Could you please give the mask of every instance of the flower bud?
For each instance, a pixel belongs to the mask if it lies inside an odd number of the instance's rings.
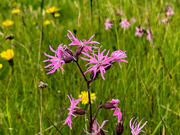
[[[124,122],[120,121],[117,123],[116,129],[116,133],[117,135],[121,135],[122,134],[124,130],[123,123]]]
[[[107,104],[103,105],[103,108],[108,109],[116,108],[115,105],[115,103],[105,103]]]
[[[72,56],[73,56],[73,54],[71,50],[65,45],[63,47],[65,52],[66,52]]]
[[[83,115],[87,113],[83,110],[81,109],[76,109],[72,112],[75,114]]]
[[[76,57],[81,54],[82,50],[83,50],[84,46],[78,46],[77,50],[76,51],[75,57],[76,55]]]
[[[66,63],[70,63],[71,61],[75,61],[74,60],[73,56],[64,56],[63,59],[65,62]]]
[[[14,37],[14,35],[12,34],[8,35],[4,38],[7,39],[12,40]]]

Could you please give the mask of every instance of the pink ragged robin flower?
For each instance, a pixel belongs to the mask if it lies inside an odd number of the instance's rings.
[[[164,19],[162,19],[162,22],[165,24],[170,20],[167,18]]]
[[[135,121],[139,118],[137,117],[134,121],[132,125],[131,123],[134,117],[132,118],[131,119],[129,124],[130,126],[132,135],[137,135],[141,132],[144,132],[145,134],[145,131],[141,130],[146,124],[148,121],[146,121],[140,128],[140,125],[143,119],[139,122],[139,124]]]
[[[116,51],[115,51],[111,53],[111,57],[113,57],[113,61],[112,62],[118,61],[120,67],[122,68],[120,64],[120,62],[124,62],[128,63],[129,62],[125,60],[122,58],[126,58],[128,56],[124,53],[127,51],[122,52],[124,51],[118,50]]]
[[[71,93],[69,98],[69,95],[67,95],[71,103],[70,109],[69,107],[68,109],[69,111],[68,116],[63,124],[64,125],[68,123],[68,125],[72,131],[72,129],[71,122],[72,124],[71,116],[78,117],[72,113],[76,112],[76,109],[79,109],[79,107],[77,107],[77,105],[80,101],[82,98],[82,97],[78,99],[74,100],[74,97],[73,99],[72,95]]]
[[[61,51],[58,49],[57,51],[53,50],[51,46],[49,45],[51,51],[54,52],[55,56],[51,56],[45,53],[44,54],[48,57],[52,59],[49,59],[42,61],[44,62],[50,61],[52,63],[48,65],[43,68],[49,68],[48,71],[51,71],[46,74],[54,73],[55,72],[57,68],[61,68],[64,72],[64,70],[61,66],[63,65],[61,64],[65,64],[65,61],[62,59],[61,54],[62,56],[62,51]]]
[[[122,28],[128,29],[130,27],[130,23],[126,20],[128,19],[124,19],[124,21],[123,21],[118,25],[121,25]]]
[[[110,21],[110,19],[106,19],[106,22],[104,23],[105,27],[105,30],[108,30],[108,28],[112,28],[111,24],[112,25],[113,25]]]
[[[92,52],[93,57],[88,54],[89,53],[82,52],[82,54],[83,54],[90,58],[90,59],[85,58],[81,57],[80,58],[86,61],[89,61],[89,63],[84,66],[86,66],[90,64],[95,64],[87,68],[87,71],[85,71],[85,75],[88,72],[93,71],[94,73],[94,77],[92,78],[95,78],[97,72],[100,71],[102,78],[105,80],[103,73],[107,72],[105,70],[108,66],[112,66],[111,61],[115,58],[111,57],[108,57],[109,51],[107,53],[104,57],[103,54],[106,50],[105,48],[100,54],[100,50],[102,46],[100,46],[100,48],[98,50],[98,55],[97,55],[93,53]]]
[[[116,13],[116,14],[123,15],[122,11],[121,11],[118,9]]]
[[[92,46],[87,46],[87,44],[100,44],[100,43],[95,41],[91,41],[91,40],[94,36],[94,35],[90,37],[90,38],[87,42],[84,38],[83,41],[83,42],[78,39],[78,38],[74,36],[70,30],[68,30],[69,33],[67,34],[68,38],[72,41],[69,45],[77,45],[84,48],[83,49],[87,54],[89,49],[89,51],[93,51],[92,50]],[[93,47],[93,48],[97,48],[98,47]],[[70,35],[68,34],[70,33]]]
[[[144,32],[144,28],[140,28],[136,27],[135,26],[136,30],[135,36],[139,36],[138,37],[142,36]]]
[[[151,41],[152,39],[151,35],[150,30],[145,31],[147,32],[147,40]]]
[[[136,19],[132,17],[131,20],[131,22],[135,23],[136,21]]]
[[[167,12],[166,13],[167,16],[172,15],[174,15],[174,11],[169,7]]]
[[[95,124],[94,122],[93,126],[92,130],[93,129],[95,133],[88,133],[88,132],[84,130],[88,135],[100,135],[98,133],[104,132],[102,133],[107,132],[109,132],[101,128],[104,126],[104,125],[108,120],[103,121],[102,125],[100,126],[98,122],[95,120]],[[97,130],[97,126],[98,124],[99,128]]]
[[[107,101],[111,103],[112,103],[114,107],[110,110],[115,110],[113,114],[113,116],[116,116],[117,114],[118,118],[117,122],[119,122],[122,118],[122,114],[120,110],[120,108],[118,108],[117,103],[121,102],[120,101],[119,99],[112,99],[111,101]]]

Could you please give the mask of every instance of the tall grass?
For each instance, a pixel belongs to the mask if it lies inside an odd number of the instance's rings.
[[[78,39],[87,39],[95,33],[93,40],[101,43],[103,47],[112,51],[119,49],[127,52],[127,56],[128,64],[122,62],[122,68],[119,68],[118,64],[114,65],[111,69],[106,72],[104,81],[100,78],[91,84],[91,91],[95,92],[97,98],[93,105],[94,114],[101,99],[104,104],[113,98],[121,100],[119,106],[123,112],[124,128],[124,134],[130,135],[129,120],[133,117],[138,117],[143,118],[149,122],[144,129],[148,134],[162,134],[163,130],[168,134],[180,134],[179,127],[180,109],[180,87],[179,83],[180,77],[180,47],[179,39],[180,31],[179,27],[180,11],[180,1],[169,0],[175,13],[169,22],[165,25],[160,21],[164,16],[163,8],[166,8],[167,0],[148,1],[134,0],[123,0],[119,1],[115,0],[105,0],[91,1],[83,1],[66,0],[58,1],[44,1],[44,8],[42,14],[43,20],[49,19],[52,23],[43,27],[43,40],[39,62],[38,59],[39,46],[41,38],[40,36],[41,30],[41,1],[5,0],[0,2],[0,24],[6,19],[10,19],[14,21],[13,26],[6,28],[0,25],[0,38],[0,42],[4,39],[6,35],[11,33],[16,37],[12,40],[6,40],[0,47],[0,52],[13,47],[15,55],[14,58],[14,74],[11,76],[11,69],[6,60],[0,58],[0,63],[4,64],[0,72],[0,93],[1,97],[0,102],[0,134],[36,134],[40,132],[40,119],[39,115],[40,107],[40,90],[38,87],[40,81],[47,83],[48,87],[42,91],[42,130],[46,130],[42,134],[54,134],[58,131],[52,125],[58,123],[57,128],[64,134],[74,135],[75,134],[85,134],[83,130],[85,127],[85,116],[75,118],[72,125],[73,129],[71,131],[68,126],[63,124],[68,112],[66,108],[70,105],[67,95],[72,94],[74,98],[77,98],[81,91],[85,91],[86,86],[75,63],[71,63],[64,65],[65,72],[58,70],[53,74],[47,75],[43,67],[46,65],[43,60],[47,59],[43,52],[52,54],[48,46],[51,45],[55,50],[60,43],[69,44],[70,42],[66,35],[68,30],[76,29]],[[99,123],[106,119],[110,120],[103,126],[111,135],[115,134],[116,124],[116,117],[112,117],[113,111],[101,109],[97,117]],[[147,41],[145,36],[140,38],[135,36],[135,27],[141,25],[149,29],[147,17],[149,18],[153,35],[153,47],[151,43]],[[123,12],[122,18],[129,18],[133,17],[138,21],[131,25],[129,29],[123,30],[119,25],[120,16],[115,14],[118,8]],[[45,13],[45,9],[54,5],[61,9],[59,12],[62,15],[58,18],[53,18],[51,14]],[[106,18],[110,18],[114,25],[110,30],[106,31],[104,24]],[[21,12],[17,15],[11,14],[11,10],[15,8],[20,8]],[[88,105],[83,107],[88,110]],[[84,65],[85,61],[79,64]],[[84,72],[87,67],[83,67]]]

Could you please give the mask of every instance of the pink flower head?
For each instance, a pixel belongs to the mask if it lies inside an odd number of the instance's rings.
[[[84,58],[82,57],[80,58],[86,61],[88,61],[90,62],[85,65],[86,66],[90,64],[94,64],[93,63],[95,64],[87,68],[87,71],[85,71],[85,75],[87,72],[94,71],[94,79],[95,77],[97,72],[100,71],[102,77],[105,81],[104,75],[103,77],[103,73],[107,72],[105,70],[108,66],[112,66],[112,64],[110,62],[115,58],[111,57],[108,57],[109,51],[107,53],[104,57],[103,54],[106,50],[105,48],[100,54],[100,50],[102,46],[100,46],[100,48],[98,50],[98,55],[97,55],[93,53],[92,52],[93,57],[88,54],[84,52],[81,53],[83,54],[90,58],[91,59]]]
[[[145,131],[141,130],[146,124],[148,121],[146,121],[140,128],[140,125],[143,119],[138,123],[140,124],[137,124],[136,120],[139,118],[137,117],[134,121],[132,125],[131,123],[134,117],[132,119],[131,117],[130,124],[129,122],[130,126],[132,135],[137,135],[141,132],[144,132],[145,134]]]
[[[91,40],[94,36],[94,35],[90,37],[90,38],[87,42],[84,38],[83,41],[83,42],[79,40],[78,39],[78,38],[74,36],[70,30],[67,31],[71,34],[69,35],[70,34],[67,34],[68,38],[72,41],[69,45],[77,45],[85,48],[82,49],[87,53],[88,53],[88,49],[90,51],[92,51],[92,48],[91,46],[87,46],[87,44],[100,44],[100,43],[95,41],[91,41]],[[93,47],[93,48],[97,48],[98,47]],[[71,35],[71,38],[70,36]]]
[[[123,19],[125,20],[120,23],[120,24],[122,28],[128,29],[130,25],[130,23],[126,20],[128,19]]]
[[[147,40],[151,41],[152,39],[150,31],[151,30],[147,30],[147,32],[148,36],[147,34]]]
[[[170,19],[166,18],[161,21],[165,24],[169,21],[169,20]]]
[[[136,27],[136,31],[135,36],[139,36],[139,37],[143,35],[144,29],[145,28],[140,28]]]
[[[53,73],[55,72],[57,68],[61,68],[64,72],[64,69],[60,66],[63,64],[65,64],[64,59],[63,61],[61,55],[63,52],[62,51],[58,49],[57,51],[53,50],[51,46],[49,45],[50,48],[53,53],[54,51],[55,56],[51,56],[45,53],[44,54],[48,57],[52,59],[49,59],[45,60],[42,62],[47,62],[48,61],[52,62],[52,63],[44,67],[45,68],[51,68],[49,69],[47,70],[51,72],[46,73],[48,74]],[[62,45],[61,43],[60,47]]]
[[[74,110],[80,108],[78,107],[77,106],[77,105],[80,101],[82,98],[82,97],[78,99],[74,100],[74,97],[73,99],[72,95],[71,93],[69,98],[69,95],[67,95],[71,103],[70,109],[69,107],[68,109],[69,111],[68,116],[63,124],[64,126],[67,122],[68,124],[68,125],[72,131],[72,129],[71,122],[72,124],[71,116],[77,117],[75,116],[77,115],[72,114],[76,111]]]
[[[108,28],[112,28],[111,25],[113,25],[110,21],[110,19],[106,19],[106,22],[104,23],[105,27],[105,30],[108,30]]]
[[[113,116],[116,116],[117,114],[118,118],[117,122],[119,122],[122,118],[122,114],[120,110],[120,108],[118,108],[117,103],[121,102],[120,101],[119,99],[113,99],[110,101],[107,102],[114,103],[114,107],[116,107],[111,109],[111,110],[115,110],[113,114]]]
[[[122,58],[126,58],[128,56],[124,53],[127,51],[124,52],[120,50],[116,50],[118,51],[115,51],[111,53],[111,57],[115,58],[113,59],[113,63],[114,61],[118,61],[120,67],[121,67],[120,62],[124,62],[128,63],[128,61],[127,61]]]
[[[116,13],[116,14],[123,15],[122,11],[121,11],[118,9]]]
[[[88,133],[88,132],[84,130],[88,135],[96,135],[101,132],[99,131],[102,130],[105,132],[109,132],[101,128],[104,126],[104,125],[108,120],[103,121],[102,125],[100,126],[98,122],[95,120],[95,124],[94,122],[93,126],[92,130],[93,129],[95,133]],[[97,130],[97,126],[98,124],[99,128]]]
[[[136,19],[132,17],[131,20],[134,24],[136,21]]]
[[[167,12],[166,13],[167,16],[172,15],[174,15],[174,11],[169,7]]]

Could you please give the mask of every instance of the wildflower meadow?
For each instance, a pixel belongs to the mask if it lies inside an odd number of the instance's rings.
[[[96,135],[139,135],[143,134],[152,135],[179,135],[180,121],[180,28],[180,1],[176,0],[77,0],[38,0],[34,1],[18,0],[5,0],[0,2],[0,97],[0,135]]]

